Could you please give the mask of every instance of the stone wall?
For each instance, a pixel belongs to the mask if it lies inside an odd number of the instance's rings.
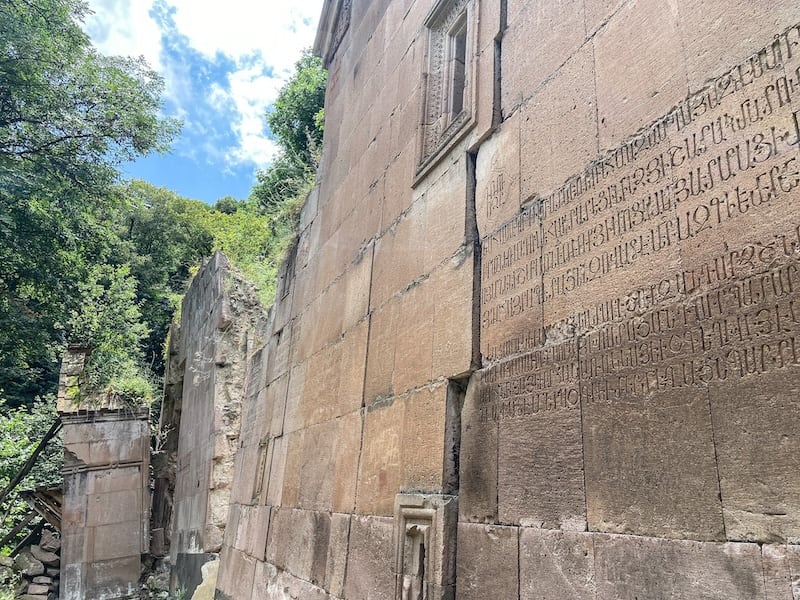
[[[60,597],[64,600],[117,600],[138,598],[143,554],[148,551],[149,531],[150,477],[149,468],[150,446],[149,412],[146,407],[121,406],[115,399],[104,396],[85,397],[80,388],[86,354],[84,350],[71,349],[63,360],[59,383],[58,410],[63,426],[64,463],[63,468],[63,498],[61,524]]]
[[[258,302],[253,286],[231,271],[226,258],[218,252],[196,275],[183,301],[181,325],[171,330],[168,365],[158,438],[159,449],[154,458],[156,486],[153,503],[154,531],[160,532],[154,539],[153,552],[162,555],[168,550],[161,541],[166,530],[170,561],[173,566],[172,589],[185,589],[190,594],[201,581],[200,567],[220,551],[229,513],[234,457],[238,450],[243,386],[247,373],[246,356],[253,345],[263,345],[264,311]]]
[[[800,124],[800,4],[783,0],[765,5],[736,0],[568,0],[557,2],[510,0],[341,0],[326,2],[316,49],[329,66],[325,138],[318,185],[303,207],[299,240],[285,263],[263,346],[251,345],[242,390],[242,419],[216,596],[239,600],[270,598],[454,598],[464,599],[619,598],[790,599],[800,594],[799,361],[796,344],[800,248]]]

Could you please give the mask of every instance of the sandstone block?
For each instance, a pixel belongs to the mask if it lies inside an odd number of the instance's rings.
[[[793,600],[800,592],[800,546],[774,545],[764,544],[762,548],[762,565],[766,590],[766,599],[771,600]]]
[[[585,39],[584,22],[584,3],[572,0],[565,2],[538,4],[531,2],[510,2],[508,10],[508,28],[503,38],[502,70],[503,76],[503,110],[506,115],[512,113],[518,105],[533,93],[562,66],[566,57],[573,56]]]
[[[721,73],[752,53],[779,32],[800,21],[800,10],[797,5],[789,0],[780,0],[771,4],[770,9],[766,14],[758,11],[753,5],[743,0],[728,2],[717,0],[704,3],[702,7],[689,1],[679,0],[676,13],[680,16],[680,28],[686,51],[686,62],[690,87],[695,90],[709,78]],[[731,44],[719,43],[722,35],[731,37]],[[698,27],[698,23],[703,23],[704,27]]]
[[[393,390],[392,382],[397,331],[398,325],[397,321],[398,301],[394,298],[373,311],[370,317],[370,326],[364,394],[364,402],[368,404],[377,398],[391,395]]]
[[[523,528],[520,537],[520,598],[526,600],[547,600],[551,598],[568,598],[576,600],[595,600],[594,559],[594,546],[591,534],[553,531]]]
[[[514,527],[504,527],[491,525],[459,523],[458,527],[457,574],[457,585],[459,598],[465,600],[483,600],[487,598],[512,598],[517,596],[519,574],[518,567],[518,529]]]
[[[715,383],[710,390],[726,533],[729,539],[762,542],[800,542],[800,482],[793,476],[800,451],[800,439],[794,426],[800,416],[800,402],[798,394],[800,367],[794,366],[766,376],[752,375],[743,380]]]
[[[331,518],[329,545],[326,565],[324,587],[335,597],[343,596],[348,550],[349,552],[350,515],[332,513]]]
[[[668,111],[674,103],[681,99],[686,86],[687,76],[680,36],[677,11],[674,4],[661,3],[655,4],[637,2],[626,4],[595,37],[595,50],[600,148],[608,149]],[[653,32],[643,24],[657,22],[660,26]],[[649,77],[654,71],[662,75],[657,78]]]
[[[764,584],[759,547],[754,544],[722,544],[628,536],[614,536],[596,535],[595,540],[595,552],[597,598],[604,600],[632,597],[706,598],[710,600],[741,600],[764,597]]]
[[[585,45],[565,62],[554,78],[549,81],[520,108],[521,199],[523,203],[537,195],[545,196],[595,157],[598,153],[593,54],[589,46]]]
[[[478,228],[482,235],[487,235],[512,218],[520,211],[520,164],[519,113],[515,113],[503,123],[502,128],[481,144],[476,161],[476,184],[475,197]]]
[[[441,376],[452,377],[468,372],[471,367],[475,332],[475,325],[473,321],[473,284],[475,256],[471,248],[465,247],[461,253],[434,270],[427,283],[428,293],[434,297],[433,310],[433,343],[431,379],[435,380]]]
[[[267,504],[274,506],[280,505],[283,492],[288,436],[274,437],[270,442],[270,447],[269,462],[270,466],[267,493]]]
[[[393,519],[367,516],[353,516],[351,522],[350,539],[344,597],[351,598],[369,598],[377,600],[389,600],[394,598],[393,549],[392,543],[393,527]]]
[[[30,576],[34,576],[41,575],[45,572],[45,568],[43,564],[33,556],[31,552],[23,549],[14,559],[14,568],[25,575]]]
[[[271,522],[266,555],[268,561],[298,577],[305,579],[317,585],[322,585],[325,577],[330,533],[330,518],[328,514],[311,511],[281,508],[273,511],[273,517]]]
[[[589,525],[590,530],[722,541],[724,537],[708,401],[701,389],[693,393],[686,390],[646,391],[631,389],[600,401],[584,402],[586,479]],[[638,377],[621,369],[612,377]],[[618,383],[608,387],[622,388]]]
[[[460,210],[466,204],[466,163],[465,152],[461,153],[456,150],[454,154],[458,159],[446,159],[446,169],[430,186],[425,192],[425,236],[423,245],[424,251],[424,272],[428,273],[458,252],[465,240],[465,220],[466,210]],[[453,208],[459,207],[458,211]]]
[[[459,520],[466,522],[492,522],[496,520],[497,512],[498,443],[499,437],[498,423],[489,417],[490,413],[489,401],[486,394],[481,392],[488,386],[482,382],[484,372],[478,372],[470,380],[461,414],[462,423],[460,453],[459,508]]]
[[[302,462],[300,469],[301,475],[299,485],[298,507],[313,510],[330,511],[336,460],[335,450],[336,446],[336,435],[338,431],[338,421],[333,420],[306,428],[303,435]]]
[[[490,399],[491,418],[499,422],[498,482],[498,513],[500,522],[555,529],[583,531],[586,527],[582,430],[577,365],[577,343],[570,341],[512,359],[488,369],[483,379],[495,382],[484,388]],[[515,377],[504,376],[507,371],[516,373]]]
[[[437,387],[430,387],[413,392],[404,400],[403,435],[401,444],[402,461],[401,490],[418,490],[441,491],[444,462],[444,452],[443,448],[447,386],[440,383]]]
[[[392,515],[395,495],[400,489],[402,474],[402,452],[404,404],[401,398],[393,397],[386,400],[379,401],[369,406],[365,418],[363,447],[358,482],[357,512],[365,514]]]
[[[364,421],[361,409],[339,417],[336,441],[336,458],[331,503],[333,511],[349,513],[355,511],[358,473],[358,465]]]
[[[431,378],[431,372],[435,297],[427,281],[421,281],[399,296],[397,310],[397,325],[392,388],[397,395],[427,383]]]
[[[375,243],[374,267],[371,300],[372,307],[379,307],[388,301],[390,297],[403,289],[413,281],[425,273],[424,266],[425,231],[425,201],[418,201],[413,204],[408,212],[400,217],[396,223],[392,224]]]
[[[541,253],[542,237],[540,221],[534,207],[528,207],[498,229],[482,238],[480,338],[482,354],[489,360],[497,360],[505,356],[525,351],[542,344],[543,313],[542,304],[543,299]]]
[[[298,507],[300,484],[301,486],[302,474],[303,454],[305,430],[299,430],[288,435],[284,472],[282,484],[282,492],[280,505],[288,507]]]

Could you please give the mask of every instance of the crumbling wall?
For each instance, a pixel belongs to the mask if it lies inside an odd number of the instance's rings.
[[[157,490],[155,495],[159,524],[169,530],[169,554],[173,569],[172,587],[192,591],[201,580],[200,566],[220,551],[228,517],[235,455],[238,449],[242,401],[248,349],[257,342],[263,328],[264,311],[258,302],[253,286],[231,271],[227,259],[218,252],[196,275],[183,301],[180,326],[172,329],[166,386],[159,436],[164,450],[158,457]],[[169,479],[174,469],[174,484]]]
[[[58,399],[59,416],[63,424],[64,478],[61,531],[60,586],[59,597],[65,600],[120,600],[138,597],[143,553],[148,552],[149,534],[150,475],[149,470],[150,443],[149,414],[147,407],[124,406],[111,396],[86,396],[80,388],[86,354],[84,349],[70,349],[63,361],[60,376]]]

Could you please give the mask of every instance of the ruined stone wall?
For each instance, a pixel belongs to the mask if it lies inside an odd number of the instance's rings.
[[[226,258],[218,252],[198,273],[184,299],[180,327],[172,329],[165,398],[162,407],[159,440],[163,447],[153,460],[159,471],[155,473],[154,516],[160,527],[168,531],[170,559],[174,569],[172,587],[192,591],[200,581],[200,566],[220,551],[229,513],[234,457],[238,449],[242,401],[248,351],[263,336],[264,310],[259,304],[252,286],[232,272]]]
[[[57,405],[63,428],[63,502],[61,508],[61,553],[59,597],[65,600],[117,600],[138,598],[143,554],[147,552],[149,536],[148,519],[150,499],[149,488],[150,433],[147,406],[125,406],[111,395],[87,395],[81,388],[87,349],[70,348],[63,360],[60,375]],[[29,592],[32,597],[47,597],[47,591]]]
[[[641,598],[790,599],[800,594],[800,482],[798,478],[800,362],[796,345],[800,247],[800,125],[800,6],[796,2],[581,0],[554,2],[502,0],[342,0],[326,2],[317,47],[329,66],[325,139],[318,186],[303,208],[300,236],[285,265],[265,344],[250,350],[230,511],[216,592],[219,598],[453,598]]]

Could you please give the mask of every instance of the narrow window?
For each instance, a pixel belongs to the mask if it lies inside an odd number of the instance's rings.
[[[466,13],[462,13],[451,31],[449,38],[450,44],[450,94],[450,120],[454,119],[464,110],[464,98],[466,86],[466,58],[467,36],[467,24]]]

